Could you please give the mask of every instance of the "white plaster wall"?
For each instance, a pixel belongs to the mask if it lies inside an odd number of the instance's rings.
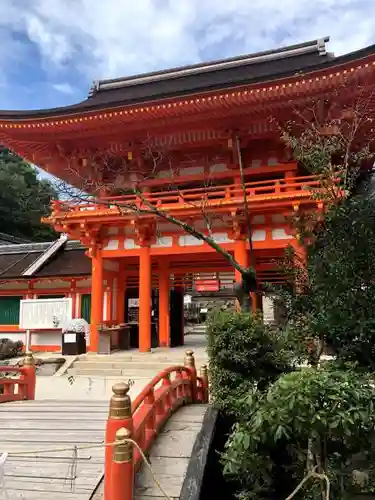
[[[31,345],[44,345],[42,346],[49,345],[57,345],[61,347],[61,343],[62,335],[61,331],[52,331],[48,332],[32,332],[31,335]]]
[[[119,240],[117,239],[111,239],[107,242],[106,246],[103,247],[103,250],[117,250],[119,247]]]
[[[8,338],[15,342],[18,341],[22,341],[25,345],[26,343],[26,333],[24,332],[1,332],[0,335],[0,339],[6,339]]]
[[[66,281],[59,281],[55,280],[57,281],[48,282],[44,281],[35,283],[34,288],[39,290],[48,289],[46,290],[57,288],[65,288],[69,289],[70,287],[70,283]]]
[[[293,239],[293,236],[287,234],[284,228],[276,228],[272,229],[272,239],[275,240]]]
[[[11,289],[12,290],[21,290],[27,292],[27,285],[24,284],[26,283],[4,283],[0,285],[0,289],[3,290]]]
[[[204,172],[204,167],[202,166],[198,166],[194,167],[189,167],[183,168],[179,170],[179,175],[182,176],[186,176],[199,174],[203,174]]]
[[[223,163],[217,163],[219,164],[214,164],[209,167],[210,173],[216,173],[228,171],[228,167],[227,164]]]
[[[256,230],[252,232],[252,241],[265,241],[266,239],[266,231],[264,230]]]
[[[163,236],[165,237],[160,236],[162,237],[158,237],[156,243],[151,245],[152,248],[161,248],[172,247],[173,243],[173,238],[170,236]]]
[[[80,281],[79,280],[76,284],[77,288],[84,288],[91,287],[91,279],[92,278]]]
[[[61,331],[53,331],[49,332],[31,332],[31,346],[36,345],[56,345],[61,346],[61,338],[62,336]],[[26,346],[26,332],[0,332],[0,339],[8,338],[14,341],[22,341]]]
[[[252,216],[251,222],[254,224],[265,224],[265,216],[263,215],[257,215],[253,217]]]

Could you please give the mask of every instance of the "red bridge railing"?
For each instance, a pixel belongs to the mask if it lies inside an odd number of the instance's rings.
[[[27,400],[35,400],[36,370],[33,356],[30,351],[24,358],[24,364],[22,367],[4,366],[0,366],[0,399],[0,403]],[[1,376],[3,374],[11,374],[11,377]]]
[[[106,429],[106,443],[119,442],[114,446],[106,446],[105,455],[105,469],[104,500],[133,500],[134,490],[134,475],[142,460],[139,450],[126,439],[134,440],[143,452],[147,452],[161,428],[171,415],[184,404],[208,403],[208,383],[207,366],[202,366],[200,376],[197,375],[193,351],[185,351],[184,366],[173,366],[164,370],[152,379],[132,403],[128,394],[129,386],[123,383],[116,384],[113,389]]]
[[[243,202],[244,189],[238,184],[223,186],[210,186],[169,191],[152,192],[146,195],[148,204],[159,210],[179,211],[183,208],[190,209],[215,208]],[[314,175],[310,175],[291,178],[251,182],[247,182],[245,186],[246,195],[249,203],[254,202],[275,196],[279,199],[283,197],[288,198],[296,196],[310,198],[313,191],[322,187],[321,177]],[[104,212],[109,216],[112,210],[116,214],[120,206],[123,213],[134,213],[134,207],[140,208],[144,202],[135,194],[119,196],[105,197],[87,202],[83,201],[77,203],[66,201],[52,201],[52,208],[53,216],[79,215],[79,212]]]

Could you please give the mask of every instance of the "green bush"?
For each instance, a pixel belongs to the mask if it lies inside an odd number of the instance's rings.
[[[361,489],[355,483],[355,470],[367,469],[374,458],[375,388],[367,376],[348,371],[335,371],[309,368],[280,376],[264,393],[258,392],[246,398],[247,418],[237,423],[227,444],[224,459],[224,471],[231,478],[237,481],[243,491],[241,498],[280,498],[288,496],[310,471],[328,476],[331,489],[331,498],[344,499]],[[304,486],[297,498],[321,499],[327,484],[322,478],[312,477]],[[369,483],[372,473],[362,486],[362,490],[371,489]]]
[[[295,355],[290,349],[286,338],[279,335],[269,327],[263,323],[260,317],[255,317],[251,314],[241,314],[225,311],[215,313],[209,320],[208,329],[208,350],[210,362],[211,393],[213,398],[214,404],[228,415],[242,418],[242,401],[245,396],[252,393],[256,389],[263,390],[281,374],[294,369]]]

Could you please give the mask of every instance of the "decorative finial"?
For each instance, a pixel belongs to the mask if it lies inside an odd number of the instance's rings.
[[[195,368],[195,363],[194,352],[191,350],[187,350],[185,351],[184,366],[192,368]]]
[[[207,364],[206,366],[205,364],[201,366],[200,371],[200,376],[203,378],[208,376],[208,369]]]
[[[124,462],[128,462],[132,460],[133,450],[133,444],[130,442],[125,442],[125,440],[131,438],[131,431],[127,429],[122,427],[123,428],[118,429],[116,433],[115,442],[113,453],[113,460],[118,463]]]
[[[35,365],[35,361],[33,355],[31,351],[27,351],[25,354],[24,362],[24,366],[33,366]]]
[[[112,396],[110,402],[109,417],[116,419],[120,419],[124,418],[131,417],[131,400],[129,394],[128,394],[130,389],[129,385],[122,382],[120,382],[115,384],[112,388],[113,395]]]

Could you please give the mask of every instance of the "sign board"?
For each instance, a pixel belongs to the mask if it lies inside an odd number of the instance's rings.
[[[76,343],[77,338],[76,340],[77,334],[75,333],[64,333],[64,343]]]
[[[139,308],[139,298],[129,298],[128,301],[128,307],[131,308]]]
[[[196,280],[195,285],[196,291],[199,292],[218,292],[220,289],[220,284],[219,280],[213,279],[209,279],[211,280]]]
[[[60,329],[65,327],[72,319],[72,298],[59,298],[57,299],[35,299],[21,300],[20,307],[20,328],[25,330],[46,329]]]

